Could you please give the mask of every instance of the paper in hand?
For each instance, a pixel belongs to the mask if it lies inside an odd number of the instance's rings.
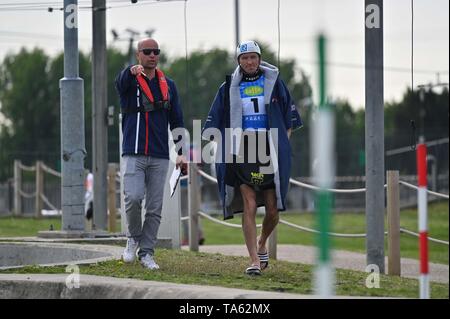
[[[180,178],[181,176],[181,171],[180,167],[178,168],[174,168],[174,169],[170,178],[169,183],[171,192],[170,197],[172,197],[175,192],[177,186]]]

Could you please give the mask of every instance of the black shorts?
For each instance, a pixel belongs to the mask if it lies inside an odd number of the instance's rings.
[[[274,174],[261,173],[261,167],[269,167],[269,163],[262,163],[256,155],[256,162],[251,163],[249,159],[250,158],[249,154],[255,153],[258,154],[258,141],[257,137],[255,145],[250,145],[246,136],[244,136],[243,148],[240,153],[240,163],[234,154],[232,163],[227,163],[226,176],[226,184],[230,185],[239,186],[243,184],[250,186],[256,191],[272,189],[275,189],[274,178]],[[263,133],[266,135],[266,156],[270,156],[270,149],[267,134]],[[254,132],[257,134],[261,134],[263,132]]]

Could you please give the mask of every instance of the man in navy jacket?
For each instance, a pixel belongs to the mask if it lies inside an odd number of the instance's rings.
[[[159,267],[154,260],[154,248],[160,223],[164,188],[169,162],[169,142],[168,127],[172,130],[184,127],[182,112],[175,83],[164,75],[157,67],[160,51],[158,43],[153,39],[147,38],[140,41],[137,48],[136,56],[138,64],[126,68],[116,77],[116,87],[120,97],[122,117],[123,145],[123,158],[121,170],[123,175],[125,202],[125,209],[128,227],[127,235],[128,239],[123,255],[123,261],[128,262],[133,262],[137,252],[142,265],[149,269],[158,269]],[[176,166],[185,169],[186,161],[180,149],[176,162]],[[144,196],[146,209],[145,220],[142,226],[141,215],[141,207]]]
[[[279,210],[286,210],[286,199],[289,183],[291,163],[291,152],[289,138],[292,131],[302,126],[302,121],[286,86],[279,76],[279,72],[277,68],[261,60],[261,49],[255,41],[244,41],[237,48],[238,65],[231,77],[219,89],[211,108],[202,133],[203,138],[210,140],[220,137],[216,159],[216,171],[220,196],[223,208],[224,219],[233,218],[234,213],[243,212],[242,221],[244,237],[252,265],[245,270],[248,275],[260,275],[262,270],[268,266],[268,254],[265,242],[279,221]],[[255,221],[256,211],[258,206],[265,206],[266,211],[260,236],[257,238]],[[268,155],[269,160],[266,166],[259,155]],[[255,160],[250,159],[256,152],[258,156]]]

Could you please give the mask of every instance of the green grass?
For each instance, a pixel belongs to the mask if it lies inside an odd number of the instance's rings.
[[[160,281],[189,284],[210,285],[247,289],[295,293],[308,294],[313,293],[311,281],[313,266],[282,261],[271,261],[271,266],[261,277],[251,278],[242,273],[248,264],[248,257],[235,257],[178,250],[157,250],[156,257],[161,267],[161,271],[153,272],[147,271],[137,264],[128,265],[116,260],[97,264],[81,266],[81,274],[87,274]],[[380,289],[371,289],[364,287],[367,273],[337,269],[336,274],[336,291],[338,295],[418,298],[418,280],[381,275]],[[0,218],[0,237],[23,236],[35,236],[39,230],[48,230],[51,224],[57,231],[61,226],[59,218],[36,219],[32,218],[9,218]],[[228,228],[203,219],[202,222],[207,244],[244,244],[242,232],[240,229]],[[448,241],[449,218],[447,201],[429,206],[429,224],[430,236]],[[363,214],[341,213],[333,216],[333,232],[356,233],[365,232],[365,218]],[[279,244],[291,244],[314,245],[316,236],[279,224],[278,239]],[[365,253],[365,239],[351,239],[333,238],[334,248]],[[402,257],[418,258],[417,238],[401,234]],[[448,246],[429,242],[430,261],[448,264]],[[65,273],[65,267],[25,267],[8,271],[1,271],[1,273]],[[282,214],[281,218],[300,225],[315,228],[314,214]],[[401,227],[415,231],[417,227],[417,210],[403,210],[401,214]],[[431,283],[431,298],[449,298],[448,284]],[[230,222],[240,224],[240,216]],[[260,216],[257,223],[261,222]]]
[[[49,230],[52,224],[54,230],[61,230],[61,218],[59,217],[44,218],[40,219],[28,217],[0,217],[0,237],[17,237],[36,236],[39,231],[45,231]]]
[[[42,219],[5,217],[0,219],[0,237],[25,236],[35,236],[39,230],[48,230],[51,224],[57,230],[61,228],[60,218],[48,218]],[[202,224],[207,244],[213,245],[228,244],[244,244],[242,230],[223,226],[202,218]],[[448,201],[433,204],[429,206],[429,236],[449,241],[449,214]],[[365,233],[365,215],[360,213],[340,213],[333,216],[332,231],[343,233]],[[308,233],[280,224],[278,230],[278,243],[283,244],[315,245],[316,238],[314,234]],[[365,238],[340,238],[332,237],[333,248],[365,253]],[[401,256],[418,259],[418,238],[405,234],[401,234]],[[429,242],[429,257],[431,262],[449,264],[449,253],[448,246],[436,243]],[[281,213],[281,218],[293,223],[312,228],[316,228],[314,215],[309,213],[301,214],[289,214]],[[417,212],[414,208],[401,211],[401,227],[417,232]],[[229,222],[240,224],[242,218],[238,215]],[[258,215],[257,222],[261,223],[262,218]],[[387,255],[387,238],[385,238],[385,247]],[[116,228],[120,230],[120,220]]]
[[[159,271],[149,271],[140,266],[137,262],[133,264],[125,264],[121,261],[110,261],[96,264],[80,266],[80,273],[84,274],[159,281],[188,284],[220,286],[245,289],[306,294],[313,294],[312,286],[313,270],[312,266],[308,265],[273,260],[270,267],[259,277],[249,277],[243,273],[248,264],[248,257],[234,257],[217,254],[196,253],[188,251],[157,249],[155,258],[161,267]],[[336,270],[336,291],[337,295],[362,296],[399,297],[418,298],[418,280],[380,275],[380,288],[369,289],[365,285],[367,273],[347,270]],[[65,273],[65,267],[38,267],[34,266],[4,271],[0,271],[0,273]],[[431,283],[431,298],[449,298],[448,284]]]
[[[0,237],[18,237],[37,236],[39,231],[48,231],[52,226],[54,230],[61,230],[61,217],[47,217],[43,218],[25,217],[10,217],[0,217]],[[116,231],[120,231],[121,227],[120,219],[118,219],[116,226]]]
[[[214,245],[229,244],[244,244],[243,234],[241,229],[230,228],[217,224],[203,218],[202,223],[206,244]],[[447,241],[449,240],[449,214],[448,201],[429,205],[429,236]],[[333,215],[332,226],[332,231],[340,233],[365,233],[365,215],[361,213],[340,213]],[[286,225],[280,224],[278,227],[278,244],[287,244],[315,245],[316,241],[316,235],[295,229]],[[332,237],[332,244],[335,249],[339,249],[365,253],[365,238],[342,238]],[[401,252],[401,256],[415,259],[419,259],[418,242],[418,238],[402,233],[400,242]],[[449,264],[449,253],[448,246],[432,242],[429,242],[429,258],[431,262]],[[297,214],[289,214],[281,213],[280,218],[295,224],[316,229],[316,222],[313,213]],[[401,210],[400,223],[402,227],[417,233],[417,213],[416,209]],[[241,224],[241,218],[238,214],[234,219],[227,221],[232,223]],[[257,223],[262,223],[262,216],[257,216]],[[387,237],[385,237],[385,247],[387,255]],[[387,222],[385,228],[387,231]]]

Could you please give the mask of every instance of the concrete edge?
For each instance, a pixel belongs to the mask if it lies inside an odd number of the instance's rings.
[[[119,247],[103,245],[92,245],[70,244],[66,243],[44,242],[0,242],[0,245],[4,244],[11,245],[24,246],[31,247],[35,246],[53,248],[59,248],[76,249],[88,251],[100,252],[108,255],[106,256],[99,257],[77,260],[52,263],[32,264],[21,265],[11,266],[4,266],[0,267],[0,270],[15,269],[22,268],[28,266],[37,266],[44,267],[57,266],[80,265],[97,263],[112,260],[117,260],[121,258],[123,248]]]
[[[123,236],[115,236],[117,237],[102,238],[104,237],[98,238],[52,238],[30,237],[0,237],[0,243],[5,242],[10,243],[8,242],[41,243],[58,243],[87,244],[110,245],[114,245],[121,246],[125,247],[127,239],[127,237]],[[156,248],[172,249],[172,239],[163,237],[164,238],[158,238],[157,241]]]
[[[179,284],[165,282],[145,281],[138,280],[87,275],[79,275],[79,288],[75,284],[76,275],[72,274],[45,275],[41,274],[0,274],[0,298],[50,299],[187,299],[306,299],[319,299],[314,295],[308,295],[239,289],[214,286],[207,286]],[[359,299],[364,297],[354,297],[336,296],[335,299]]]

